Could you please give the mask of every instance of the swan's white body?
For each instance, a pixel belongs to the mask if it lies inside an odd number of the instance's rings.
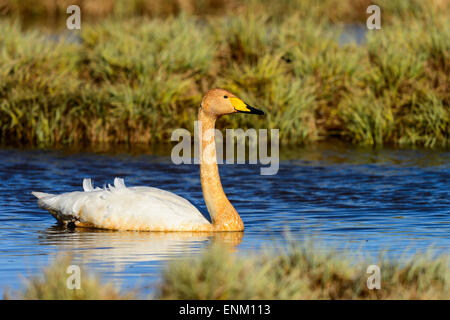
[[[162,231],[197,231],[204,228],[205,230],[211,227],[210,222],[187,200],[173,193],[160,189],[149,187],[126,187],[123,180],[115,177],[114,186],[109,185],[103,189],[93,187],[90,179],[83,179],[83,191],[70,192],[57,195],[36,192],[32,192],[39,200],[39,205],[43,208],[49,210],[56,219],[64,223],[74,223],[75,225],[108,229],[119,230]]]

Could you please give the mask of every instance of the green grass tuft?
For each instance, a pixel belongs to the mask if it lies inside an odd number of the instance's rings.
[[[310,247],[293,247],[283,253],[256,255],[244,258],[236,256],[223,247],[214,247],[200,258],[187,261],[183,263],[172,263],[164,272],[160,295],[164,299],[449,299],[450,277],[448,256],[433,258],[429,255],[412,257],[404,262],[381,259],[376,263],[381,269],[381,290],[369,290],[366,285],[369,274],[365,273],[369,264],[343,256],[333,251],[318,253]]]
[[[28,279],[25,284],[25,288],[21,291],[12,293],[8,292],[4,292],[4,299],[11,299],[40,300],[115,300],[132,299],[135,297],[134,292],[128,292],[124,294],[120,293],[118,288],[110,283],[102,283],[99,277],[88,273],[84,268],[80,268],[80,289],[69,289],[67,283],[69,276],[73,273],[67,273],[68,268],[71,264],[72,260],[70,256],[60,256],[48,267],[42,271],[42,276],[35,276]]]

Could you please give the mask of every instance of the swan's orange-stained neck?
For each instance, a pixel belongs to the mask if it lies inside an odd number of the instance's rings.
[[[228,199],[224,192],[221,182],[217,163],[214,132],[217,116],[206,112],[202,106],[199,111],[198,118],[200,127],[199,132],[201,144],[200,165],[200,176],[204,199],[212,220],[212,226],[215,231],[244,231],[244,225],[238,213]]]

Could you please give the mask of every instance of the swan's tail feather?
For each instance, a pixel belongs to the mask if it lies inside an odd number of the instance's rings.
[[[56,204],[58,197],[57,195],[40,192],[34,192],[33,190],[32,194],[36,197],[38,198],[38,203],[39,207],[43,209],[48,210],[53,217],[61,223],[63,224],[67,224],[68,222],[76,220],[76,218],[71,215],[65,215],[61,210]]]
[[[61,223],[65,224],[64,217],[54,208],[55,195],[41,192],[37,192],[33,191],[34,192],[30,192],[37,198],[38,198],[38,205],[43,209],[45,209],[49,211],[51,215]]]
[[[49,196],[53,196],[53,194],[51,194],[40,192],[33,191],[30,193],[36,197],[36,198],[41,199]]]
[[[33,191],[34,192],[30,192],[37,198],[38,198],[38,205],[42,208],[47,209],[47,210],[52,208],[53,200],[55,196],[56,195],[41,192],[37,192]]]
[[[75,192],[57,195],[40,192],[31,192],[38,200],[38,205],[43,209],[47,210],[60,222],[64,224],[71,222],[75,223],[76,225],[80,225],[80,217],[81,207],[86,200],[90,196],[84,192],[101,191],[104,191],[103,195],[106,193],[126,192],[127,190],[123,179],[119,178],[114,178],[114,185],[109,184],[102,189],[98,187],[94,187],[90,178],[85,178],[83,181],[83,192]],[[87,224],[83,222],[83,224]]]

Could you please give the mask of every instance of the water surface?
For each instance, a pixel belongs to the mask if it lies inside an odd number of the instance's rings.
[[[450,185],[450,153],[441,151],[357,149],[333,145],[321,145],[282,152],[285,157],[276,176],[260,176],[259,165],[221,165],[220,170],[225,191],[244,221],[246,228],[244,233],[216,234],[121,232],[80,229],[70,230],[57,226],[55,220],[45,211],[39,208],[30,190],[54,193],[80,190],[83,177],[92,177],[96,186],[111,183],[115,176],[124,178],[127,185],[148,185],[172,191],[188,199],[207,216],[199,180],[199,168],[195,165],[173,165],[168,156],[122,152],[59,151],[0,149],[0,288],[20,288],[23,279],[37,274],[61,252],[73,254],[76,263],[83,263],[90,269],[124,288],[141,287],[158,281],[162,266],[168,261],[199,254],[213,242],[224,242],[234,245],[237,252],[241,254],[285,245],[289,241],[300,243],[312,240],[320,248],[332,246],[338,249],[375,256],[383,249],[388,256],[397,257],[409,252],[421,252],[432,246],[437,253],[450,253],[450,203],[448,192]]]

